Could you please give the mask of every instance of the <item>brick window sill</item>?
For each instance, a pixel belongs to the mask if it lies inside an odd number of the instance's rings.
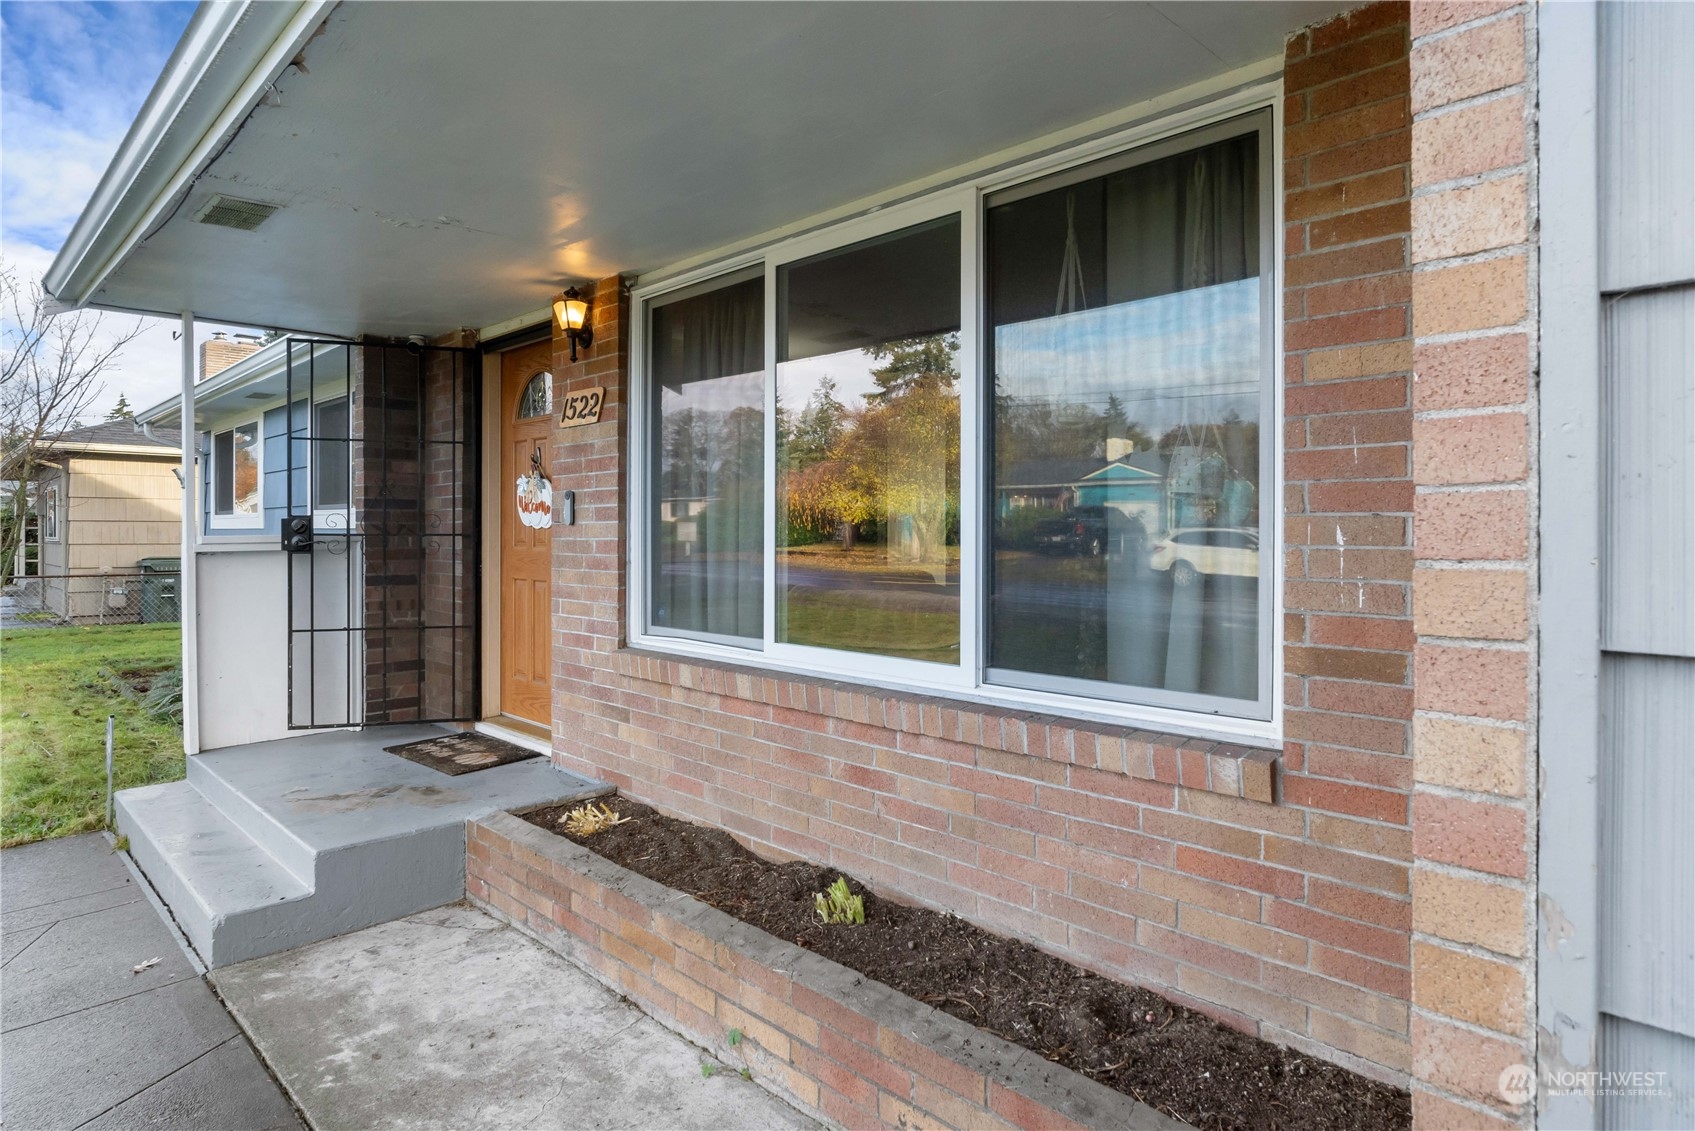
[[[906,694],[830,679],[800,677],[710,660],[686,658],[628,647],[609,654],[612,666],[621,676],[855,723],[1038,758],[1274,805],[1277,750],[1003,708],[928,694]]]

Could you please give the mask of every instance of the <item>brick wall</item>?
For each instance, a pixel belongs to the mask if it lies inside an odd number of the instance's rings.
[[[1493,3],[1414,4],[1412,21],[1414,422],[1416,698],[1414,722],[1413,1022],[1416,1124],[1428,1128],[1530,1125],[1533,1112],[1507,1103],[1497,1090],[1500,1071],[1511,1064],[1534,1065],[1534,894],[1535,822],[1533,748],[1534,674],[1532,492],[1534,298],[1531,292],[1533,212],[1533,93],[1529,85],[1534,6]]]
[[[732,1070],[746,1066],[752,1080],[812,1114],[847,1127],[962,1128],[1141,1128],[1147,1131],[1178,1131],[1183,1126],[1135,1100],[799,947],[751,928],[717,909],[701,904],[507,813],[470,821],[467,839],[467,893],[471,901],[573,960],[665,1024],[706,1048]]]
[[[479,420],[474,408],[474,361],[443,348],[416,355],[402,345],[370,343],[353,348],[354,384],[360,392],[353,409],[355,511],[364,536],[365,722],[395,723],[424,718],[471,719],[476,695],[475,538],[470,535],[468,502],[476,491],[475,445],[468,442]],[[432,344],[457,347],[469,343],[457,333]]]
[[[1407,4],[1383,3],[1361,8],[1290,38],[1285,63],[1285,670],[1286,738],[1282,798],[1308,809],[1308,837],[1331,851],[1352,853],[1382,873],[1373,899],[1361,906],[1362,892],[1318,920],[1297,905],[1277,911],[1281,917],[1303,916],[1329,969],[1346,971],[1403,1000],[1410,980],[1408,865],[1412,851],[1410,725],[1413,710],[1412,479],[1409,36]],[[1313,1036],[1402,1070],[1410,1064],[1407,1012],[1400,1008],[1375,1015],[1314,1015]]]
[[[768,855],[799,855],[848,870],[885,892],[951,911],[1111,975],[1151,985],[1230,1024],[1404,1084],[1410,1067],[1413,636],[1408,6],[1380,3],[1297,35],[1289,44],[1287,378],[1287,747],[1269,753],[803,678],[623,651],[624,402],[628,303],[616,279],[595,287],[596,343],[578,367],[555,355],[565,389],[605,383],[608,405],[600,425],[555,432],[555,487],[578,490],[579,525],[554,529],[554,757],[675,815],[728,828]]]
[[[415,535],[422,484],[417,442],[420,389],[418,367],[401,348],[373,343],[353,347],[350,362],[357,395],[352,411],[354,447],[353,497],[364,557],[363,619],[365,648],[364,718],[367,723],[396,723],[419,719],[423,662],[416,629],[420,609],[421,551]]]

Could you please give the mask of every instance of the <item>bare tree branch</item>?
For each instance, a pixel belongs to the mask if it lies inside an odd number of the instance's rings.
[[[131,327],[114,332],[106,328],[106,315],[84,311],[49,314],[46,294],[37,282],[22,284],[15,269],[0,262],[0,425],[0,570],[0,581],[10,581],[23,538],[32,493],[29,485],[36,479],[57,435],[74,428],[104,390],[103,375],[144,328],[139,318]]]

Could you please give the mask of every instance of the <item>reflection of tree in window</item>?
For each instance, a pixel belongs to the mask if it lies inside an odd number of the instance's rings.
[[[951,663],[959,660],[959,219],[955,215],[780,267],[777,455],[778,639],[790,643]]]
[[[234,461],[232,482],[235,499],[235,514],[254,515],[259,511],[260,480],[258,460],[256,451],[257,433],[255,426],[234,430]]]

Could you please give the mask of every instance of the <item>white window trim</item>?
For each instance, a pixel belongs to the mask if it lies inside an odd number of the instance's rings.
[[[60,484],[56,482],[44,486],[42,490],[42,503],[38,516],[40,523],[40,536],[42,541],[56,543],[60,542],[59,522]]]
[[[354,508],[352,504],[353,476],[353,446],[350,439],[347,448],[349,502],[345,507],[319,508],[316,499],[317,444],[308,442],[306,471],[307,489],[315,532],[344,532],[352,529],[354,520]],[[308,436],[316,440],[317,410],[322,405],[344,398],[348,403],[349,432],[351,436],[352,412],[353,404],[350,390],[345,388],[313,401],[308,412]]]
[[[210,448],[208,452],[210,496],[207,512],[209,529],[261,529],[265,523],[265,437],[263,433],[264,410],[255,410],[253,417],[238,419],[225,428],[209,430]],[[217,509],[219,468],[216,456],[216,444],[218,436],[236,431],[251,422],[255,438],[254,454],[257,471],[257,508],[255,514],[218,514]]]
[[[1281,77],[1012,167],[967,177],[925,196],[885,207],[704,266],[673,273],[662,269],[630,292],[637,320],[630,348],[628,529],[626,638],[631,646],[701,660],[744,664],[811,678],[837,679],[900,692],[929,692],[966,702],[1221,740],[1281,745],[1283,733],[1284,482],[1283,398],[1282,84]],[[1270,111],[1270,177],[1261,187],[1270,199],[1269,259],[1261,270],[1268,316],[1261,347],[1270,352],[1261,436],[1270,456],[1262,455],[1261,508],[1270,508],[1260,537],[1277,551],[1262,555],[1260,698],[1251,708],[1265,718],[1223,713],[1224,700],[1197,706],[1154,703],[1158,689],[1141,689],[1139,703],[1036,688],[991,682],[984,652],[983,556],[986,552],[982,522],[961,525],[961,659],[958,667],[774,642],[775,514],[775,380],[766,381],[765,642],[734,645],[647,629],[651,432],[652,416],[646,372],[650,303],[671,293],[757,266],[764,271],[766,369],[775,374],[777,266],[949,214],[961,215],[961,377],[974,390],[980,381],[984,286],[980,272],[986,199],[990,194],[1262,110]],[[981,514],[984,482],[981,396],[968,394],[961,402],[961,514]]]

